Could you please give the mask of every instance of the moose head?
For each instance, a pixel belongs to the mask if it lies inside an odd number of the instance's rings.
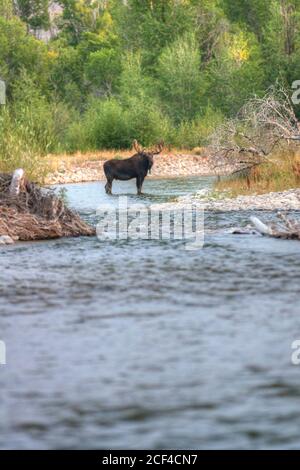
[[[133,147],[136,152],[136,154],[140,156],[149,162],[149,166],[148,170],[149,174],[151,173],[151,169],[154,163],[153,157],[156,155],[160,154],[162,151],[164,146],[164,142],[162,141],[157,144],[154,148],[150,149],[146,149],[141,146],[136,139],[133,142]]]

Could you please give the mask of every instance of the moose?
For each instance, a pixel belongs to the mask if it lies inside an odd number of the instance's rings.
[[[151,173],[151,169],[154,163],[154,155],[160,154],[163,148],[163,142],[159,143],[154,150],[147,150],[140,146],[136,140],[133,143],[136,154],[129,158],[122,160],[113,159],[105,162],[103,167],[107,182],[105,186],[105,190],[107,194],[112,194],[112,183],[114,179],[123,181],[136,178],[137,194],[142,195],[142,188],[144,180],[148,173]]]

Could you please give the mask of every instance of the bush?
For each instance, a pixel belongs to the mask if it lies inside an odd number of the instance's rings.
[[[78,121],[71,125],[67,132],[66,141],[66,151],[102,149],[115,149],[130,148],[132,144],[133,139],[136,139],[146,146],[163,139],[168,141],[170,133],[170,125],[168,119],[164,117],[156,107],[150,103],[142,103],[138,100],[132,99],[126,107],[115,99],[108,100],[93,100],[89,106],[81,121]]]
[[[19,81],[17,81],[13,89],[13,103],[10,108],[16,122],[16,126],[26,128],[29,141],[34,142],[41,155],[61,149],[67,128],[71,120],[71,114],[69,108],[63,103],[49,102],[46,97],[41,95],[40,91],[36,87],[32,80],[28,77],[27,73],[23,72]]]
[[[148,101],[142,102],[133,98],[129,101],[129,106],[125,113],[130,124],[129,136],[131,144],[133,139],[136,139],[146,146],[152,145],[157,142],[163,140],[167,143],[169,143],[171,130],[171,125],[169,119],[163,115],[158,106]]]
[[[42,181],[46,173],[47,169],[45,159],[40,157],[39,146],[33,137],[30,128],[24,123],[18,123],[9,109],[0,109],[0,172],[11,172],[18,168],[23,168],[29,178],[35,181]]]
[[[171,140],[173,145],[179,148],[187,148],[192,149],[196,147],[200,147],[204,146],[208,143],[208,139],[212,132],[214,128],[221,124],[223,120],[223,116],[220,111],[216,111],[210,107],[208,107],[205,113],[202,117],[199,117],[192,121],[185,121],[180,124],[177,128],[173,130],[173,134]]]
[[[104,148],[124,148],[130,145],[129,130],[129,122],[122,108],[122,107],[116,99],[111,99],[106,101],[97,100],[93,102],[91,108],[88,110],[84,119],[84,123],[90,146],[95,149]]]
[[[66,138],[66,151],[85,150],[93,150],[103,148],[125,148],[129,146],[129,124],[126,120],[122,107],[115,98],[110,100],[92,100],[81,120],[72,124],[68,130]]]

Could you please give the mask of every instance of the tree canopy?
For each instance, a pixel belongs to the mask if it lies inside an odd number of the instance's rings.
[[[22,99],[17,91],[26,75],[27,86],[34,88],[47,111],[56,119],[55,110],[58,105],[64,110],[64,140],[55,144],[70,149],[105,146],[127,146],[132,139],[138,137],[147,144],[160,135],[170,144],[191,146],[205,144],[206,126],[210,128],[213,121],[233,117],[247,100],[255,95],[261,96],[278,81],[291,88],[293,80],[300,80],[300,0],[160,0],[62,0],[55,2],[44,0],[0,0],[0,78],[6,81],[9,104],[17,115],[22,106]],[[44,40],[39,39],[43,31],[46,35]]]

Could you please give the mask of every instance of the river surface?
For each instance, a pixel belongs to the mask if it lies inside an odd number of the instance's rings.
[[[270,239],[254,235],[233,235],[225,232],[229,227],[248,224],[249,213],[208,213],[205,218],[206,235],[203,249],[187,251],[183,240],[99,240],[95,237],[20,244],[0,249],[0,339],[6,343],[6,365],[0,365],[0,449],[43,449],[142,448],[161,449],[294,449],[300,447],[300,367],[292,364],[292,342],[300,338],[300,242]],[[167,202],[210,185],[212,180],[202,178],[145,181],[143,203]],[[66,186],[68,200],[90,223],[96,223],[95,208],[104,203],[117,204],[118,198],[106,196],[101,182]],[[133,182],[116,184],[114,191],[128,195],[130,205],[138,201]],[[272,218],[272,214],[262,214],[264,218]]]

